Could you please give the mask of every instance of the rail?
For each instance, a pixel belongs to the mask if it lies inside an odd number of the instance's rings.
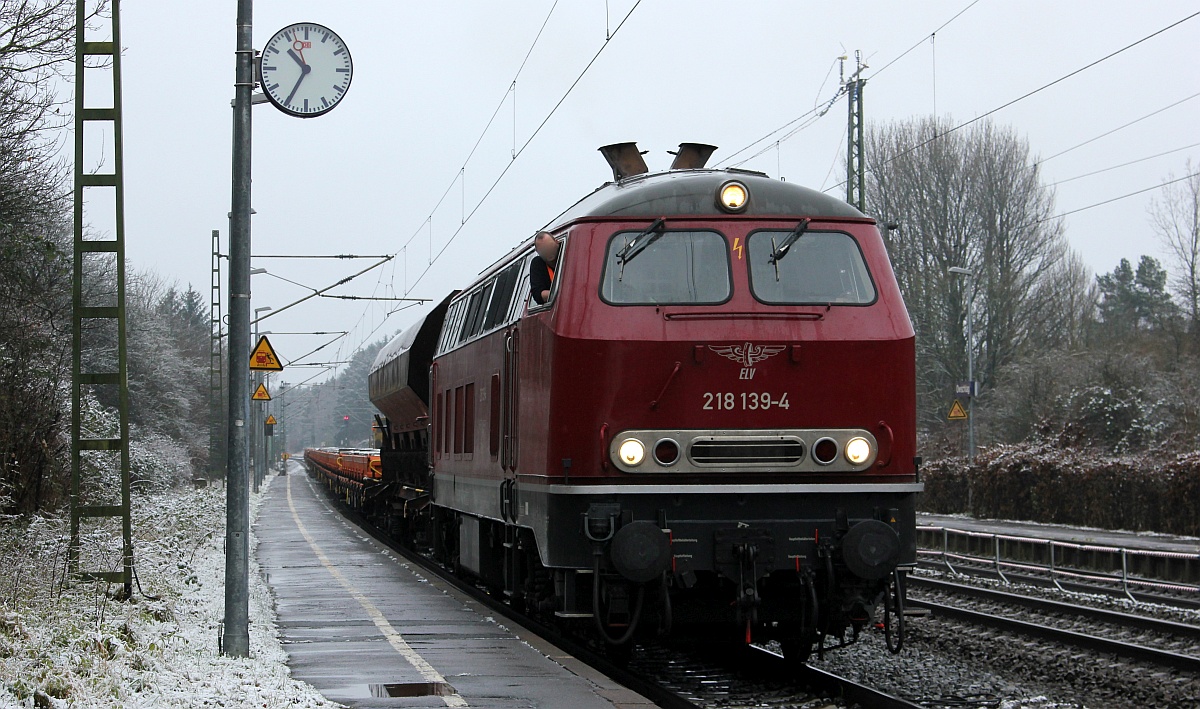
[[[938,557],[951,573],[962,573],[951,564],[952,560],[990,565],[1004,583],[1012,584],[1004,574],[1005,569],[1046,573],[1059,590],[1064,590],[1059,579],[1082,580],[1096,582],[1119,583],[1123,594],[1136,603],[1131,587],[1151,588],[1176,592],[1200,594],[1200,587],[1134,575],[1129,571],[1131,559],[1163,559],[1189,561],[1200,561],[1200,554],[1083,544],[1059,540],[957,529],[939,526],[917,525],[917,532],[939,533],[942,541],[941,549],[918,549],[918,555]],[[1069,567],[1065,563],[1066,551],[1099,553],[1119,558],[1121,568],[1106,572]],[[1045,562],[1006,559],[1002,557],[1001,546],[1006,542],[1046,548]],[[987,556],[952,549],[951,538],[961,538],[967,540],[990,540],[992,553]]]

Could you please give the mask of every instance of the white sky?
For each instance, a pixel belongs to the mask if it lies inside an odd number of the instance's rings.
[[[456,181],[439,210],[433,211],[510,85],[553,2],[332,2],[259,0],[254,18],[256,48],[284,25],[304,20],[324,24],[343,36],[354,57],[354,81],[342,105],[323,117],[305,120],[284,115],[268,104],[254,107],[254,254],[391,254],[416,237],[395,261],[332,292],[350,295],[399,295],[414,282],[434,254],[446,249],[410,295],[438,300],[612,175],[596,148],[615,141],[638,140],[652,169],[665,169],[678,142],[691,141],[720,145],[712,164],[832,97],[838,81],[836,58],[860,48],[868,65],[864,104],[868,122],[933,115],[963,123],[1199,11],[1198,2],[980,0],[929,40],[930,34],[972,3],[968,0],[909,2],[712,2],[696,0],[644,0],[526,150],[513,163],[514,113],[511,94],[465,170],[465,192]],[[208,293],[212,229],[220,229],[226,252],[236,2],[122,2],[127,254],[131,264]],[[1047,157],[1200,92],[1194,49],[1200,36],[1199,16],[991,116],[1029,140],[1034,154]],[[515,146],[522,147],[636,1],[570,0],[557,4],[516,85]],[[1042,178],[1054,182],[1200,142],[1199,97],[1045,163]],[[1146,219],[1152,192],[1065,217],[1069,241],[1094,271],[1109,272],[1122,257],[1163,256]],[[403,328],[421,311],[413,309],[383,319],[391,304],[315,299],[262,323],[271,332],[350,330],[352,334],[307,361],[345,360],[359,345]],[[846,113],[844,99],[826,117],[743,166],[819,189],[840,183]],[[1056,186],[1058,211],[1069,211],[1183,176],[1188,157],[1200,165],[1199,147]],[[313,288],[322,288],[370,264],[366,261],[262,260],[253,265]],[[281,307],[310,292],[269,276],[255,275],[253,307]],[[330,338],[278,334],[271,339],[284,360],[296,358]],[[448,247],[447,240],[509,163],[509,172]],[[293,383],[316,371],[295,368],[283,373]]]

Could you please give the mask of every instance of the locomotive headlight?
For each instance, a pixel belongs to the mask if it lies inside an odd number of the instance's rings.
[[[846,444],[844,454],[848,462],[854,465],[860,465],[866,462],[870,458],[871,452],[871,448],[870,443],[864,438],[860,437],[856,437],[849,440]]]
[[[745,209],[748,202],[748,189],[744,184],[738,181],[732,181],[724,183],[720,188],[718,195],[718,202],[722,209],[728,212],[740,212]]]
[[[637,466],[644,460],[645,454],[645,446],[640,440],[630,438],[621,443],[618,449],[618,454],[622,463],[628,466]]]

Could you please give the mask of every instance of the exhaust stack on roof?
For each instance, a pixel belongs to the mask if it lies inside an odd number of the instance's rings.
[[[608,145],[599,148],[611,168],[612,168],[615,180],[620,180],[627,177],[642,174],[648,172],[648,168],[635,142],[627,142]]]
[[[704,167],[717,146],[699,143],[681,143],[670,168],[671,170],[682,169],[700,169]]]

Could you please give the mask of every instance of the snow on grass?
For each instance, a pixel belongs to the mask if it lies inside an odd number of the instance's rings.
[[[120,601],[105,593],[104,583],[64,583],[69,518],[43,516],[0,520],[0,707],[338,707],[308,685],[291,678],[276,630],[271,598],[252,555],[250,574],[250,658],[232,658],[218,654],[219,625],[224,615],[224,554],[225,490],[219,486],[198,490],[179,489],[134,497],[133,525],[135,565],[140,583],[130,601]],[[83,544],[97,542],[95,531]],[[252,496],[253,514],[260,497]]]

